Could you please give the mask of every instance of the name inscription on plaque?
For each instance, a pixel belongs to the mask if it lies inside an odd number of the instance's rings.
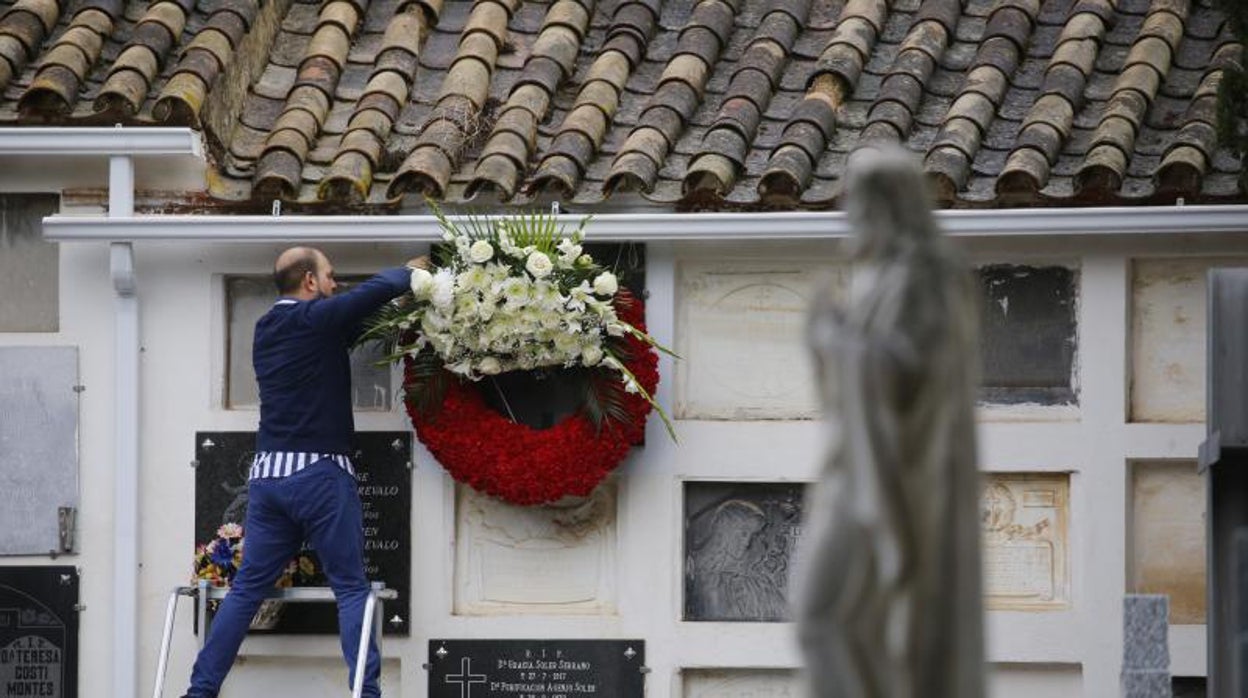
[[[569,698],[575,696],[598,696],[614,698],[641,698],[644,694],[644,640],[431,640],[429,644],[429,697],[434,698]]]
[[[70,566],[0,567],[0,698],[35,696],[51,698],[72,698],[77,695],[78,619],[78,599],[79,581],[76,569]]]
[[[365,572],[369,579],[382,582],[399,593],[399,599],[385,604],[384,632],[388,635],[407,635],[410,610],[410,586],[411,438],[409,432],[357,432],[355,436],[356,453],[351,454],[357,476],[357,490],[361,499]],[[203,544],[212,539],[218,527],[225,523],[244,523],[248,501],[247,474],[255,452],[255,432],[196,432],[196,544]],[[299,604],[285,607],[264,625],[253,624],[252,631],[297,634],[337,634],[337,614],[334,604]],[[319,561],[314,561],[315,570],[322,570]]]

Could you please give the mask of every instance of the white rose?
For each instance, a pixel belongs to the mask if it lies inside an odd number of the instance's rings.
[[[501,365],[495,357],[488,356],[480,360],[477,367],[477,371],[484,375],[495,375],[501,372]]]
[[[410,285],[411,291],[417,300],[427,300],[433,287],[433,275],[425,269],[415,268],[411,270]]]
[[[449,269],[442,269],[433,275],[432,282],[431,301],[435,307],[444,308],[450,307],[454,299],[454,276]]]
[[[535,251],[529,255],[525,265],[526,270],[535,278],[538,279],[548,276],[553,270],[553,265],[549,257],[544,253]]]
[[[603,358],[603,351],[598,345],[590,345],[582,348],[581,355],[582,361],[585,366],[593,366],[598,364]]]
[[[478,240],[472,244],[469,250],[469,256],[472,261],[479,264],[490,260],[494,254],[493,246],[487,240]]]
[[[591,255],[587,254],[581,254],[576,260],[576,265],[583,267],[588,267],[593,264],[593,260]]]
[[[593,287],[596,294],[606,296],[613,296],[618,290],[618,281],[614,274],[610,272],[603,272],[596,277],[593,282]]]

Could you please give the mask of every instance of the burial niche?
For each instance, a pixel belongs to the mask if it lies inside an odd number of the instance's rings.
[[[773,622],[789,620],[788,581],[797,541],[801,531],[804,484],[794,483],[685,482],[684,586],[684,618],[688,621],[740,621]]]

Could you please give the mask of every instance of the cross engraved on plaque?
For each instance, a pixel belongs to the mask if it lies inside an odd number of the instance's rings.
[[[471,660],[468,656],[461,659],[461,673],[448,675],[445,678],[446,683],[459,684],[461,698],[471,698],[472,692],[472,685],[477,684],[484,684],[487,680],[487,676],[483,674],[471,674]]]

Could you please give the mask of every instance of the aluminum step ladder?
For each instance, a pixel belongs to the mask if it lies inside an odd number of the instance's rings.
[[[228,588],[214,586],[202,579],[196,586],[176,586],[170,594],[167,604],[164,626],[153,691],[153,698],[162,698],[176,612],[179,599],[184,596],[195,598],[202,626],[198,636],[198,645],[203,648],[211,622],[208,612],[208,602],[223,600],[229,592]],[[386,588],[382,582],[374,582],[365,604],[359,647],[356,662],[356,668],[365,666],[370,639],[376,637],[379,653],[381,649],[384,612],[384,602],[396,600],[399,596],[396,590]],[[266,598],[292,603],[332,603],[336,601],[331,587],[291,587],[282,589],[275,588]],[[356,670],[352,688],[352,698],[362,698],[364,672]]]

